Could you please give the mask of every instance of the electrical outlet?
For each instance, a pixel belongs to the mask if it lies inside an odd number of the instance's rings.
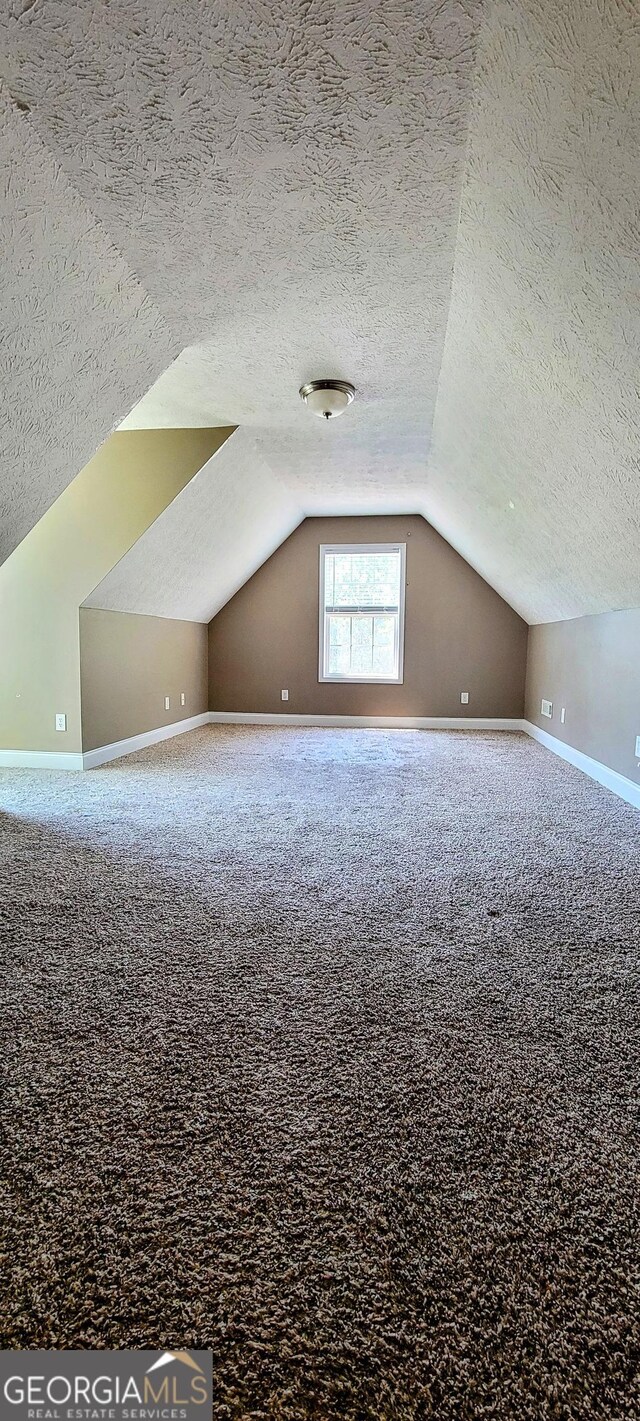
[[[67,718],[65,713],[56,713],[55,720],[55,725],[56,731],[62,732],[66,732],[67,728]]]
[[[465,704],[465,705],[469,703],[469,692],[463,691],[460,695],[461,704]]]
[[[281,689],[281,699],[283,702],[287,702],[289,698],[289,693],[288,689]]]
[[[542,699],[541,702],[541,715],[547,718],[552,718],[553,708],[553,704],[550,700]]]
[[[563,706],[561,709],[561,713],[560,718],[561,724],[565,724],[566,712],[566,708]]]
[[[167,695],[164,699],[164,709],[169,711],[170,707],[170,699]]]
[[[640,736],[637,736],[635,744],[635,751],[636,757],[640,758]]]
[[[180,699],[181,706],[184,706],[186,703],[186,697],[184,692],[181,692]]]

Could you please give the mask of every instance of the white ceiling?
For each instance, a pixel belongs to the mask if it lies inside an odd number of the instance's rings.
[[[107,8],[57,0],[29,7],[20,0],[2,24],[2,69],[6,87],[27,109],[20,121],[36,133],[69,177],[91,216],[119,249],[163,319],[161,366],[188,347],[126,425],[237,423],[251,429],[256,453],[238,478],[256,481],[267,468],[282,485],[282,520],[292,508],[415,508],[425,481],[429,438],[447,318],[480,0],[377,0],[322,1],[240,0],[203,5],[199,0],[160,5],[154,0],[114,0]],[[358,386],[358,404],[331,432],[310,417],[296,394],[302,381],[328,374],[348,377]],[[194,599],[185,584],[181,615],[200,605],[195,563],[210,568],[212,604],[219,598],[219,546],[208,529],[192,552]],[[238,546],[238,582],[250,567],[261,503],[250,508],[239,481],[236,493],[246,521],[246,556]],[[100,435],[90,419],[92,446],[111,428],[114,401],[104,402],[94,381]],[[186,499],[166,513],[177,540]],[[141,579],[133,562],[129,597],[139,604]],[[152,358],[159,343],[143,331],[137,338]],[[140,392],[132,373],[130,409]],[[80,416],[93,404],[87,389]],[[70,347],[81,337],[69,328]]]
[[[42,510],[127,409],[125,425],[240,424],[241,429],[107,580],[100,604],[177,616],[207,616],[307,512],[421,511],[530,621],[640,603],[638,480],[631,479],[637,440],[637,257],[632,228],[640,190],[633,154],[640,129],[639,14],[634,5],[518,0],[488,5],[473,73],[481,0],[345,0],[339,5],[260,0],[214,3],[117,0],[102,8],[57,0],[39,6],[16,0],[0,28],[10,131],[20,129],[25,183],[42,164],[42,190],[17,202],[18,217],[39,215],[33,246],[41,343],[40,364],[18,372],[21,404],[9,428],[12,528]],[[342,419],[327,428],[305,411],[296,394],[303,380],[328,375],[353,379],[359,398]],[[57,299],[66,302],[57,359],[47,365]],[[26,294],[20,289],[11,333],[32,321]],[[162,572],[170,558],[174,591]]]
[[[456,256],[455,276],[430,455],[428,511],[439,529],[530,622],[550,620],[640,605],[640,4],[581,0],[499,0],[490,10],[482,34]]]
[[[0,303],[0,377],[2,392],[0,423],[0,563],[12,551],[93,454],[131,404],[175,354],[176,347],[141,284],[34,130],[27,114],[12,101],[5,87],[0,83],[0,215],[2,222],[2,299]]]

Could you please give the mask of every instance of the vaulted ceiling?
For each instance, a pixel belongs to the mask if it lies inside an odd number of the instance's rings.
[[[500,0],[490,8],[482,34],[456,253],[455,273],[429,462],[429,510],[440,531],[532,622],[640,605],[640,6],[633,0]]]
[[[0,308],[0,562],[6,558],[91,457],[136,396],[142,394],[178,350],[141,283],[27,119],[25,110],[9,98],[5,87],[0,87],[0,211],[3,242]]]
[[[421,511],[529,621],[640,604],[638,437],[638,141],[640,130],[640,13],[631,3],[542,0],[347,0],[328,7],[323,0],[118,1],[84,7],[67,0],[14,0],[3,20],[0,68],[7,228],[4,383],[2,555],[6,555],[119,421],[135,426],[239,424],[238,431],[94,594],[93,605],[205,619],[214,612],[306,513]],[[328,375],[354,380],[356,404],[329,428],[307,413],[296,395],[302,381]]]
[[[295,528],[304,516],[298,504],[271,472],[261,456],[250,429],[237,429],[181,492],[166,511],[170,517],[160,516],[90,595],[85,605],[111,610],[203,621],[208,621]]]

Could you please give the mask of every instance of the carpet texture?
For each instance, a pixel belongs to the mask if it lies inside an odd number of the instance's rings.
[[[0,774],[4,884],[2,1231],[4,1257],[0,1333],[3,1347],[199,1347],[213,1349],[215,1418],[399,1418],[626,1421],[639,1413],[638,1356],[637,1114],[640,816],[522,735],[224,727],[199,731],[83,775],[13,771]]]

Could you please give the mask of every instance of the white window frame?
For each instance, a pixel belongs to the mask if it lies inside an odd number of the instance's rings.
[[[319,668],[318,679],[320,683],[376,684],[385,685],[403,684],[405,623],[406,543],[394,542],[378,544],[334,544],[320,545],[319,602]],[[325,616],[325,567],[327,554],[400,553],[400,582],[398,616],[398,673],[394,677],[345,675],[340,673],[325,674],[325,668],[328,664],[328,620]],[[369,612],[376,609],[362,608]]]

